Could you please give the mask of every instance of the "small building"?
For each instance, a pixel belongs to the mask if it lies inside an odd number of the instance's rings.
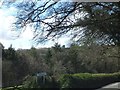
[[[42,76],[46,76],[48,74],[45,72],[40,72],[42,73],[37,73],[36,76],[38,77]]]
[[[45,84],[45,81],[47,74],[46,72],[40,72],[42,73],[38,73],[36,74],[37,78],[37,82],[40,84]]]

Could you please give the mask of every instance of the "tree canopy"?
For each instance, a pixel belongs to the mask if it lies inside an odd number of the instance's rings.
[[[95,39],[96,42],[105,43],[115,44],[119,45],[120,43],[120,25],[119,27],[120,21],[120,2],[63,2],[51,0],[41,1],[43,0],[32,0],[30,1],[26,0],[16,5],[19,10],[17,17],[17,22],[15,23],[18,29],[19,28],[20,29],[27,26],[27,25],[31,25],[35,29],[34,31],[35,33],[34,40],[39,42],[51,39],[62,36],[62,35],[67,34],[71,35],[72,39],[75,38],[77,42],[78,41],[82,40]]]

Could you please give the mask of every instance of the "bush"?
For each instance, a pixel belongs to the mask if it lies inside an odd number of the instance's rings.
[[[108,84],[115,82],[120,81],[120,73],[106,74],[96,74],[84,73],[81,73],[77,74],[68,74],[61,76],[61,79],[60,77],[59,81],[61,88],[92,88],[96,89]]]
[[[88,88],[95,89],[100,88],[105,85],[116,82],[120,81],[120,71],[119,73],[107,74],[102,73],[100,74],[95,74],[85,73],[71,74],[67,74],[63,75],[59,78],[58,82],[53,78],[49,76],[46,76],[45,80],[45,84],[41,84],[41,80],[40,79],[40,84],[37,80],[36,82],[36,77],[34,76],[27,76],[26,80],[24,81],[22,86],[16,87],[12,87],[2,89],[5,90],[26,90],[27,88],[31,89],[38,88],[61,88],[59,89],[66,88]]]
[[[44,82],[43,83],[43,78],[41,77],[33,76],[29,76],[29,75],[25,78],[25,82],[24,80],[22,87],[23,85],[23,88],[58,88],[58,83],[54,80],[55,79],[49,76],[45,76]]]
[[[24,87],[22,88],[34,88],[38,87],[37,83],[37,79],[36,76],[32,76],[28,75],[29,76],[26,76],[22,86]]]

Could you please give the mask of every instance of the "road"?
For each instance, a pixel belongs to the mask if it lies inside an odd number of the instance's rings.
[[[120,90],[120,82],[115,82],[117,83],[113,83],[102,87],[102,88],[96,90],[107,90],[105,89],[110,90]]]

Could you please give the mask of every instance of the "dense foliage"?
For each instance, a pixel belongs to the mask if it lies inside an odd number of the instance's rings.
[[[65,74],[60,77],[59,76],[59,80],[55,82],[52,81],[54,80],[50,80],[47,76],[46,81],[44,85],[38,83],[37,84],[35,78],[37,77],[33,76],[28,76],[28,79],[30,79],[26,81],[24,85],[13,87],[4,88],[3,90],[14,90],[12,89],[26,90],[26,88],[32,89],[43,88],[43,89],[48,88],[57,88],[62,90],[63,89],[68,88],[66,89],[73,88],[77,88],[86,89],[84,88],[94,90],[98,88],[102,88],[101,87],[106,85],[112,83],[120,81],[120,73],[106,74],[102,73],[98,74],[84,73],[79,73],[75,74]]]
[[[80,73],[78,74],[67,74],[62,76],[59,81],[60,81],[61,87],[62,88],[92,88],[96,89],[108,84],[115,82],[116,82],[120,81],[120,73],[106,74],[96,74],[84,73]]]
[[[3,49],[3,87],[10,86],[18,85],[23,83],[24,79],[27,75],[33,76],[40,72],[46,72],[48,75],[56,80],[63,74],[67,74],[84,73],[88,72],[89,73],[110,73],[117,72],[119,71],[118,66],[118,48],[117,46],[113,46],[103,45],[103,46],[95,44],[92,44],[89,46],[86,45],[80,46],[76,44],[72,44],[69,48],[67,48],[56,43],[53,47],[49,48],[45,48],[37,49],[33,47],[31,49],[25,50],[15,50],[11,45],[11,47],[7,49]],[[9,53],[10,53],[12,54],[8,54]]]
[[[75,75],[75,73],[84,73],[84,72],[95,73],[109,73],[118,72],[120,69],[120,24],[120,2],[90,2],[92,3],[86,2],[62,2],[51,0],[47,0],[43,2],[40,0],[33,0],[29,1],[29,0],[18,2],[14,0],[4,4],[7,5],[13,3],[15,7],[19,9],[16,17],[17,19],[15,24],[17,28],[21,31],[29,25],[34,29],[34,40],[38,42],[38,43],[46,40],[58,38],[63,35],[70,35],[73,40],[78,41],[79,45],[73,43],[69,48],[65,48],[65,46],[62,46],[57,43],[51,48],[37,49],[33,47],[27,50],[15,50],[11,45],[8,49],[4,49],[4,47],[2,44],[3,50],[3,87],[10,86],[18,85],[23,83],[24,78],[28,75],[32,76],[39,72],[47,72],[48,75],[56,80],[63,74],[74,74],[73,76],[69,75],[64,78],[67,78],[67,86],[78,87],[73,84],[77,83],[81,84],[81,80],[78,75]],[[83,83],[85,87],[87,79],[92,78],[94,84],[95,83],[96,75],[91,76],[91,74],[87,74],[83,75],[80,74],[80,77],[84,78]],[[109,77],[109,75],[104,77],[104,75],[100,75],[97,80],[101,82],[101,77],[105,79]],[[112,78],[110,74],[111,80],[104,81],[107,85],[107,81],[112,82],[114,75],[113,74]],[[35,78],[32,78],[32,83],[34,83]],[[71,84],[73,85],[68,85]]]

